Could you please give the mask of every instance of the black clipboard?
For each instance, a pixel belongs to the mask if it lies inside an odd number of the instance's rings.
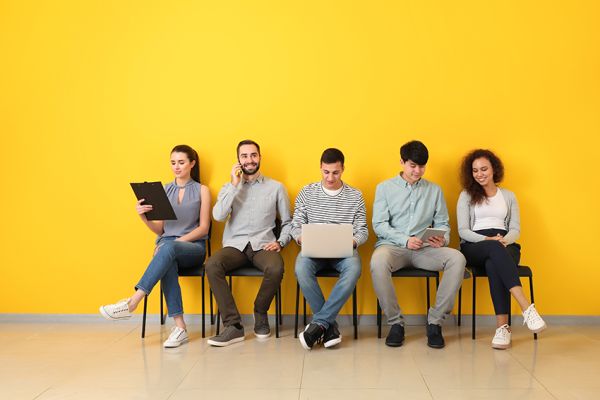
[[[144,182],[142,183],[130,183],[131,186],[138,200],[145,199],[145,200],[142,204],[153,205],[153,210],[145,214],[148,220],[178,220],[171,205],[161,182]]]

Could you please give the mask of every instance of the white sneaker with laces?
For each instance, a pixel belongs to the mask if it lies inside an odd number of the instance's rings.
[[[498,328],[497,329],[495,335],[492,341],[492,347],[496,349],[508,349],[511,345],[511,333],[509,330],[509,324],[505,324]]]
[[[544,330],[547,326],[537,311],[534,304],[531,304],[523,313],[524,320],[523,325],[527,325],[528,329],[535,333],[538,333]]]
[[[123,299],[114,304],[100,306],[99,311],[103,317],[109,320],[114,320],[129,319],[131,316],[128,305],[129,299]]]
[[[173,348],[178,347],[183,344],[189,341],[189,337],[188,336],[187,331],[179,327],[175,326],[172,329],[170,334],[168,338],[164,343],[164,348]]]

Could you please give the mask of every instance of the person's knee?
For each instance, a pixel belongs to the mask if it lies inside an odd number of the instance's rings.
[[[458,272],[462,274],[466,266],[466,260],[463,254],[457,250],[453,249],[449,250],[453,250],[450,254],[446,266],[447,266],[446,270]]]
[[[384,252],[376,250],[373,254],[370,261],[370,271],[373,276],[379,276],[389,274],[391,273],[391,260],[389,255]]]
[[[284,268],[282,263],[271,263],[265,267],[263,272],[265,277],[274,280],[281,281],[283,277],[284,272]]]
[[[218,258],[213,256],[208,259],[205,264],[205,272],[209,279],[220,277],[224,277],[225,274],[222,261]]]
[[[357,281],[360,277],[362,273],[362,266],[359,259],[355,262],[353,262],[349,264],[345,271],[345,272],[352,280]]]
[[[309,265],[303,257],[299,255],[296,260],[295,267],[295,274],[297,279],[299,283],[309,280],[313,279],[314,275],[315,275]]]

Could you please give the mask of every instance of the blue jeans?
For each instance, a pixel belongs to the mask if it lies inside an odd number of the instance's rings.
[[[314,314],[312,322],[320,325],[326,329],[335,322],[337,315],[352,293],[361,274],[361,261],[356,249],[352,257],[337,259],[311,258],[304,257],[299,253],[296,260],[295,271],[297,279],[304,296],[307,300]],[[333,288],[328,300],[326,302],[317,280],[316,273],[327,266],[336,270],[340,273],[340,277]]]
[[[142,277],[135,288],[143,291],[148,295],[154,287],[161,279],[168,310],[168,315],[171,317],[183,314],[183,308],[181,292],[178,280],[178,269],[192,268],[201,266],[205,258],[205,240],[191,242],[175,241],[176,237],[162,237],[157,242],[157,246],[153,258]]]

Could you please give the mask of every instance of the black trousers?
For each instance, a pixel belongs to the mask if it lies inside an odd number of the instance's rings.
[[[493,240],[485,240],[483,241],[474,243],[466,242],[461,244],[461,250],[465,257],[469,266],[477,270],[486,272],[488,277],[491,295],[496,315],[509,314],[510,310],[510,289],[516,286],[521,286],[518,275],[517,266],[520,260],[520,245],[514,243],[504,247],[499,241]],[[495,229],[480,230],[475,232],[487,236],[495,236],[498,234],[505,235],[507,231]]]

